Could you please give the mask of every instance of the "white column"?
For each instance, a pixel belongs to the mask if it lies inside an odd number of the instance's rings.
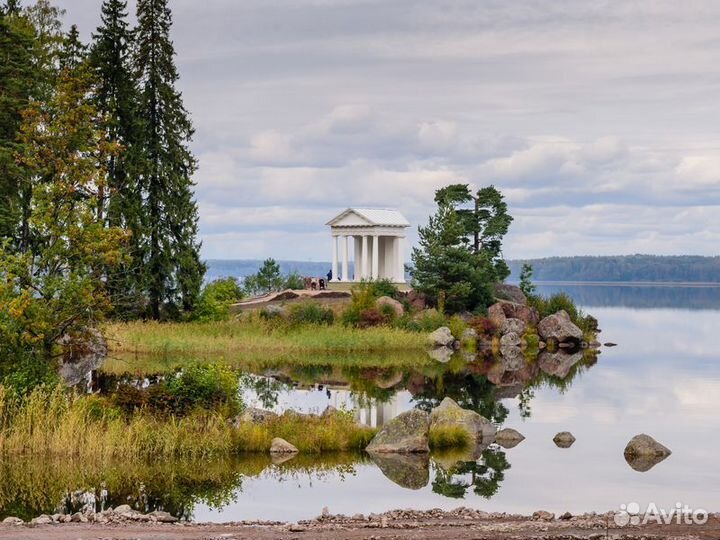
[[[363,234],[362,239],[362,248],[361,257],[360,274],[362,279],[367,279],[368,275],[368,236]]]
[[[332,238],[332,265],[331,269],[332,275],[332,281],[339,281],[338,270],[338,259],[337,240],[337,236],[333,235]]]
[[[397,269],[395,273],[396,275],[396,283],[405,283],[404,256],[404,237],[396,237],[396,257]]]
[[[342,281],[346,282],[349,281],[348,267],[349,251],[349,238],[347,235],[343,235],[343,246],[342,275]]]
[[[379,236],[374,235],[372,239],[373,243],[372,266],[372,271],[371,276],[373,280],[377,280],[379,276]]]

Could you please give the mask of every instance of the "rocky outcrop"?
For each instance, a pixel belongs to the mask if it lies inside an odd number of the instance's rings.
[[[430,418],[427,412],[415,409],[399,415],[383,426],[381,430],[374,437],[366,449],[370,453],[429,453],[429,438]]]
[[[418,490],[424,488],[429,482],[429,454],[370,453],[372,460],[389,480],[402,487],[407,489]]]
[[[455,339],[448,327],[443,326],[431,333],[428,337],[429,344],[434,347],[450,347],[455,343]]]
[[[578,343],[582,340],[583,336],[582,330],[575,325],[566,311],[561,310],[556,313],[548,316],[543,319],[538,323],[537,330],[540,337],[546,341],[553,340],[559,343],[570,341],[574,341]]]
[[[518,286],[502,283],[494,284],[494,294],[497,299],[511,302],[522,305],[527,305],[528,301],[526,296]]]
[[[445,397],[439,406],[433,409],[430,416],[430,429],[438,427],[457,427],[463,429],[468,435],[474,446],[493,439],[496,431],[495,427],[490,421],[474,411],[462,408],[451,398]]]
[[[65,335],[60,338],[59,343],[63,350],[62,364],[59,369],[59,374],[68,386],[74,386],[87,378],[90,372],[98,368],[107,356],[108,352],[107,342],[101,332],[95,328],[90,328],[78,335]]]
[[[583,351],[579,350],[571,354],[561,350],[553,353],[546,351],[541,352],[537,362],[540,369],[547,374],[560,378],[566,378],[572,367],[580,361],[583,357]]]
[[[385,306],[389,306],[393,311],[397,317],[404,315],[405,311],[403,305],[398,301],[388,296],[382,296],[376,300],[376,307],[379,309]]]
[[[553,439],[553,442],[560,448],[569,448],[573,445],[576,440],[572,433],[565,431],[557,433]]]
[[[277,437],[272,440],[270,450],[270,454],[294,454],[299,452],[298,448],[281,438]]]
[[[628,443],[624,450],[624,456],[629,465],[635,470],[639,472],[646,472],[672,454],[671,450],[658,442],[650,436],[645,434],[641,434],[633,437]]]
[[[513,448],[525,439],[523,435],[516,430],[511,428],[506,428],[497,432],[495,436],[495,442],[504,448],[509,449]]]

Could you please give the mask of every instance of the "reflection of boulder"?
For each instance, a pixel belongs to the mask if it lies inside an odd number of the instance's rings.
[[[429,436],[430,419],[428,413],[417,409],[413,409],[399,415],[383,426],[380,432],[376,434],[366,449],[369,453],[425,453],[429,452],[428,440]]]
[[[497,432],[495,436],[495,442],[504,448],[508,449],[513,448],[525,439],[523,435],[516,430],[511,428],[506,428]]]
[[[523,321],[519,319],[515,318],[507,318],[503,324],[501,328],[501,333],[504,335],[511,333],[517,334],[518,336],[522,336],[525,332],[527,328],[527,324]]]
[[[534,379],[537,375],[538,369],[536,363],[528,364],[522,358],[524,363],[521,369],[513,370],[508,370],[502,359],[490,368],[487,373],[487,377],[490,382],[497,386],[510,386],[525,385]]]
[[[496,400],[507,399],[515,398],[520,395],[524,388],[524,384],[516,384],[508,386],[500,386],[496,387],[493,396]]]
[[[471,410],[464,409],[457,404],[452,398],[445,397],[439,406],[433,409],[430,416],[431,422],[431,428],[440,427],[457,427],[463,429],[469,436],[474,446],[492,439],[495,434],[496,428],[491,422],[476,412]]]
[[[571,321],[570,317],[566,311],[562,310],[546,317],[539,322],[537,328],[538,333],[543,340],[554,340],[558,342],[575,341],[578,343],[583,339],[583,332]]]
[[[381,375],[374,379],[374,382],[377,387],[381,389],[389,389],[394,387],[400,383],[403,379],[403,373],[399,371],[388,375]]]
[[[64,350],[63,363],[59,370],[59,374],[68,386],[74,386],[87,377],[91,372],[99,367],[107,356],[108,350],[107,342],[99,330],[90,328],[81,336],[64,335],[59,341]]]
[[[633,469],[639,472],[646,472],[669,456],[673,453],[666,447],[648,435],[644,434],[640,434],[632,438],[627,445],[624,451],[624,455],[627,462]]]
[[[427,351],[430,358],[438,362],[442,363],[446,363],[450,361],[454,353],[454,350],[448,347],[436,347],[438,348],[431,349]]]
[[[572,354],[567,353],[563,349],[553,353],[546,351],[541,352],[538,358],[538,365],[542,371],[550,375],[561,378],[565,378],[569,373],[570,369],[583,358],[583,351],[580,350]]]
[[[386,477],[396,484],[404,488],[416,490],[421,489],[428,485],[429,481],[429,456],[426,454],[385,454],[371,453],[370,456],[372,460]]]
[[[566,431],[557,433],[553,439],[553,440],[557,447],[562,448],[569,448],[573,445],[576,440],[574,436],[569,432]]]
[[[502,344],[500,350],[501,356],[500,363],[505,371],[517,371],[523,368],[526,363],[525,357],[521,348],[516,345],[508,345]],[[503,336],[503,340],[507,337],[516,334],[510,334]]]

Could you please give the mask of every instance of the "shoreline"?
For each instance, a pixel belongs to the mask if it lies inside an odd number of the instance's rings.
[[[458,540],[499,539],[550,540],[599,540],[604,538],[641,539],[707,539],[720,537],[720,513],[711,514],[704,525],[679,523],[659,524],[653,521],[642,525],[619,526],[613,521],[614,512],[573,515],[566,513],[559,517],[541,510],[535,512],[532,516],[483,511],[464,507],[449,511],[435,509],[426,511],[408,510],[397,510],[379,514],[346,516],[329,514],[325,508],[319,517],[294,523],[262,521],[246,521],[222,523],[176,523],[142,522],[130,519],[99,523],[95,522],[34,525],[0,525],[0,539],[37,540],[51,537],[57,540],[124,539],[153,540],[239,540],[243,539],[274,540],[297,538],[337,540],[383,539]]]

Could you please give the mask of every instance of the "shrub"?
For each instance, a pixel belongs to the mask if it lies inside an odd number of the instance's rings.
[[[285,289],[301,290],[305,288],[305,284],[304,279],[296,270],[287,275],[284,286]]]
[[[447,321],[447,325],[455,339],[460,340],[468,326],[462,318],[458,315],[454,315]]]
[[[429,436],[429,447],[434,450],[454,448],[465,448],[469,446],[471,441],[467,432],[462,428],[455,426],[437,426],[430,429]]]
[[[536,295],[532,295],[528,298],[530,306],[536,308],[541,318],[548,316],[563,310],[567,312],[572,322],[584,331],[590,330],[594,320],[592,317],[586,317],[580,308],[578,308],[571,297],[564,292],[560,292],[547,297]]]
[[[363,310],[360,314],[360,321],[358,326],[362,328],[367,328],[381,325],[386,323],[387,321],[386,317],[375,307]]]
[[[372,291],[374,296],[377,298],[384,296],[387,296],[392,298],[397,299],[399,295],[399,290],[390,280],[386,279],[382,279],[380,280],[372,281],[368,282],[369,286]]]
[[[335,315],[332,309],[324,307],[314,302],[303,302],[290,306],[288,319],[291,324],[296,325],[312,324],[317,325],[329,325],[333,324]]]
[[[352,296],[350,304],[342,314],[342,323],[346,326],[360,327],[362,323],[362,313],[375,308],[375,302],[377,298],[374,287],[373,282],[362,282],[352,288]]]
[[[421,316],[414,318],[419,328],[419,331],[428,333],[433,331],[446,324],[446,319],[444,315],[435,310],[429,310],[422,312]]]
[[[495,324],[489,319],[483,316],[476,316],[470,321],[469,326],[476,330],[478,336],[488,338],[492,337],[498,330]]]
[[[228,320],[230,313],[230,305],[242,299],[243,293],[241,288],[236,278],[221,278],[206,285],[200,295],[194,312],[191,319],[203,322]]]

